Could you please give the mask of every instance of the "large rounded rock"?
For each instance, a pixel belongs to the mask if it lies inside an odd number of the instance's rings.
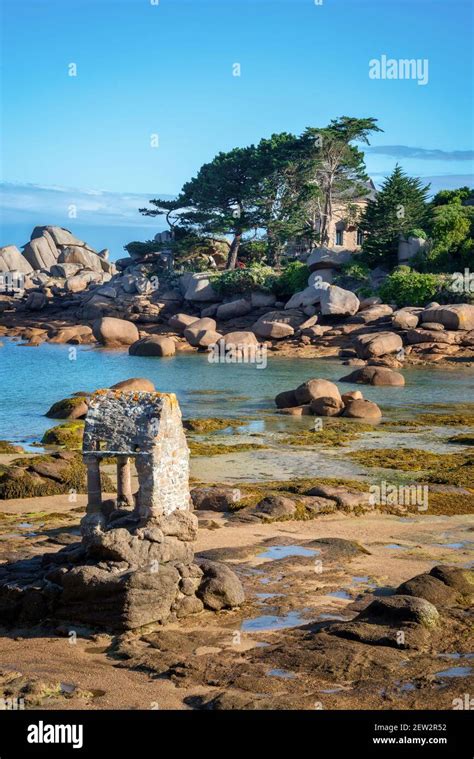
[[[129,350],[129,354],[135,356],[143,356],[166,357],[175,355],[176,349],[176,343],[172,338],[161,335],[149,335],[139,340],[130,346]]]
[[[111,390],[133,391],[146,392],[155,392],[156,388],[152,382],[145,378],[131,378],[119,382],[111,386]]]
[[[327,289],[321,290],[320,303],[321,313],[324,315],[330,315],[353,316],[358,312],[360,303],[359,299],[352,291],[346,290],[340,287],[331,285]]]
[[[218,302],[222,300],[221,296],[213,289],[209,275],[202,273],[192,274],[187,283],[187,288],[184,296],[186,300],[197,302]]]
[[[341,414],[344,409],[344,405],[343,401],[336,398],[322,396],[311,401],[310,406],[312,413],[317,416],[328,417],[337,416]]]
[[[425,309],[421,314],[421,322],[437,322],[443,324],[446,329],[451,330],[470,330],[474,329],[474,305],[464,304],[454,304],[456,305],[437,306]]]
[[[286,324],[282,322],[261,322],[258,327],[254,327],[260,337],[267,339],[273,339],[277,340],[286,338],[294,335],[294,329],[290,324]]]
[[[358,356],[363,359],[368,359],[381,356],[387,354],[399,352],[403,347],[403,342],[399,334],[391,332],[380,332],[361,335],[355,338],[354,342],[354,346]]]
[[[63,399],[53,404],[45,415],[49,418],[74,420],[83,418],[87,414],[88,406],[86,399],[83,397],[76,397]]]
[[[468,597],[474,595],[474,571],[471,569],[446,565],[437,565],[430,570],[430,574],[443,582],[443,583],[457,591],[460,595]]]
[[[94,336],[101,344],[108,346],[112,346],[131,345],[139,340],[139,335],[138,330],[135,324],[129,321],[112,317],[104,317],[94,321],[92,327]]]
[[[206,487],[196,487],[191,490],[191,497],[195,510],[207,510],[219,512],[226,512],[233,509],[231,508],[241,500],[241,491],[236,488]]]
[[[212,610],[220,610],[224,608],[234,608],[240,606],[245,600],[245,594],[241,583],[237,575],[228,567],[224,564],[207,560],[198,560],[197,562],[203,572],[203,577],[197,593],[206,607]]]
[[[71,341],[78,342],[91,338],[92,334],[92,329],[86,325],[76,325],[76,326],[61,328],[49,339],[49,342],[63,344]]]
[[[294,390],[289,390],[280,392],[275,398],[275,403],[278,408],[282,409],[284,408],[295,407],[299,405]]]
[[[406,309],[400,309],[393,314],[392,321],[392,325],[395,329],[399,329],[401,330],[415,328],[419,325],[419,314],[410,310]]]
[[[184,330],[184,336],[188,343],[194,347],[199,347],[199,341],[202,336],[201,332],[210,330],[212,331],[216,331],[216,321],[211,318],[205,317],[192,322],[192,324]]]
[[[216,312],[216,316],[218,320],[230,320],[248,314],[252,309],[252,304],[247,300],[243,298],[237,300],[219,305]]]
[[[376,366],[366,366],[356,370],[340,379],[339,381],[361,384],[366,384],[378,386],[405,386],[405,380],[403,375],[389,368]]]
[[[282,519],[289,518],[295,515],[296,511],[296,505],[294,501],[288,498],[281,496],[276,496],[272,495],[263,499],[256,505],[255,510],[256,515],[269,519]]]
[[[347,263],[351,260],[352,254],[347,251],[338,251],[324,247],[314,248],[306,262],[306,264],[311,271],[324,268],[333,269],[340,269],[342,265]]]
[[[182,313],[178,313],[170,317],[168,324],[170,327],[178,332],[184,332],[185,329],[191,326],[194,322],[198,321],[198,317]]]
[[[245,348],[253,348],[258,345],[258,341],[254,333],[250,331],[235,331],[226,334],[222,337],[222,341],[227,349],[239,350]]]
[[[442,330],[429,330],[425,328],[418,329],[411,329],[406,332],[406,342],[410,345],[415,345],[421,343],[439,343],[454,344],[459,341],[459,337],[455,332]]]
[[[299,405],[311,403],[312,400],[322,397],[329,397],[341,401],[341,396],[338,388],[334,383],[323,379],[311,379],[296,388],[295,393],[296,400]]]
[[[222,338],[222,334],[214,330],[202,330],[197,334],[195,342],[197,343],[195,347],[202,348],[208,348],[211,346],[215,346]]]
[[[432,627],[438,624],[439,620],[439,613],[436,607],[426,599],[405,595],[394,595],[372,601],[366,609],[358,615],[357,620],[368,620],[373,623],[380,624],[386,623],[390,625],[394,625],[402,623],[411,623],[420,624],[426,627]]]
[[[451,588],[435,577],[427,573],[416,576],[401,584],[397,589],[396,594],[412,596],[422,598],[436,605],[446,605],[454,603],[457,597],[455,590]]]
[[[287,325],[294,330],[298,328],[306,320],[306,316],[299,310],[295,309],[288,309],[284,310],[275,310],[267,312],[256,321],[252,326],[252,331],[261,338],[273,338],[272,324]],[[294,333],[287,330],[287,334],[282,336],[289,336]],[[283,332],[279,326],[276,331]],[[279,339],[278,337],[273,339]]]
[[[393,309],[391,306],[384,304],[379,304],[371,306],[364,309],[360,310],[352,320],[353,323],[368,324],[387,319],[393,313]]]
[[[381,418],[382,413],[378,405],[371,401],[358,399],[352,401],[347,404],[343,413],[343,416],[350,418],[358,419],[377,420]]]
[[[300,309],[308,306],[312,306],[322,302],[322,296],[323,292],[327,291],[329,287],[328,283],[320,282],[322,283],[310,286],[301,291],[294,293],[285,305],[285,309]]]

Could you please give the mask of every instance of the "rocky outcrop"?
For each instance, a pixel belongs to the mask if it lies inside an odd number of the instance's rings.
[[[27,259],[20,252],[16,246],[10,245],[0,248],[0,272],[18,272],[27,275],[33,273],[33,268]]]
[[[346,416],[352,418],[365,419],[369,421],[377,421],[382,415],[378,406],[374,403],[364,400],[359,390],[341,395],[337,385],[325,379],[310,379],[293,390],[283,391],[275,396],[275,403],[280,413],[297,416],[310,414],[320,417]]]
[[[474,305],[464,304],[429,307],[421,312],[420,317],[422,322],[434,322],[442,324],[448,330],[474,330]]]

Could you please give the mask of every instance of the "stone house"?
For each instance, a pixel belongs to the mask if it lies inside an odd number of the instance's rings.
[[[354,197],[348,196],[347,202],[338,202],[333,205],[333,215],[329,225],[329,241],[325,246],[336,251],[343,251],[356,252],[360,250],[363,242],[363,236],[358,226],[357,221],[369,201],[375,199],[376,189],[373,182],[370,178],[366,184],[367,194],[362,197]],[[285,253],[287,257],[296,258],[307,253],[311,247],[309,241],[301,240],[288,242]]]

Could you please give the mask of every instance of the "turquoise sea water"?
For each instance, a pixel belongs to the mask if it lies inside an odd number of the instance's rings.
[[[0,439],[28,442],[37,441],[54,422],[43,415],[53,403],[78,391],[92,391],[131,377],[146,377],[155,383],[157,390],[177,393],[184,417],[209,416],[240,417],[244,415],[259,416],[263,421],[257,431],[269,423],[261,412],[274,410],[273,400],[276,393],[291,388],[312,377],[322,377],[336,381],[351,370],[338,360],[320,359],[291,359],[269,355],[267,368],[259,369],[254,365],[209,363],[206,354],[183,354],[170,358],[130,357],[126,351],[112,351],[86,346],[77,348],[76,359],[71,361],[71,346],[43,344],[39,347],[23,347],[14,341],[4,338],[0,353]],[[378,403],[388,418],[414,411],[422,404],[474,402],[474,369],[462,365],[453,369],[425,368],[405,368],[406,388],[360,386],[365,397]],[[341,392],[353,389],[352,385],[340,383]]]

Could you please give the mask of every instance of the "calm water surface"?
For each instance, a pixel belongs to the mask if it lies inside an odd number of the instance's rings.
[[[55,423],[43,415],[55,401],[80,391],[93,391],[131,377],[148,377],[160,391],[177,393],[184,417],[210,416],[257,417],[248,427],[247,433],[262,433],[300,424],[308,425],[308,418],[298,420],[264,414],[274,409],[273,399],[276,393],[291,388],[312,377],[321,377],[336,381],[349,370],[339,360],[281,358],[270,354],[266,369],[259,369],[253,364],[209,364],[206,354],[183,354],[170,358],[130,357],[126,351],[111,351],[87,346],[77,347],[76,360],[70,360],[71,346],[43,344],[39,347],[24,347],[6,338],[0,350],[0,438],[28,444],[41,438],[45,430]],[[404,388],[362,387],[365,397],[378,403],[384,411],[385,418],[394,418],[418,410],[421,404],[474,402],[474,369],[460,366],[454,369],[422,368],[407,368],[404,372],[407,384]],[[402,436],[393,433],[393,444],[420,445],[426,432]],[[303,452],[293,451],[288,468],[305,468]],[[373,435],[373,445],[387,446],[388,437]],[[258,457],[265,467],[265,460],[271,459],[273,452],[261,452]],[[341,391],[351,389],[351,385],[340,383]],[[314,467],[315,455],[313,451],[311,459]],[[445,434],[453,434],[453,428]]]

